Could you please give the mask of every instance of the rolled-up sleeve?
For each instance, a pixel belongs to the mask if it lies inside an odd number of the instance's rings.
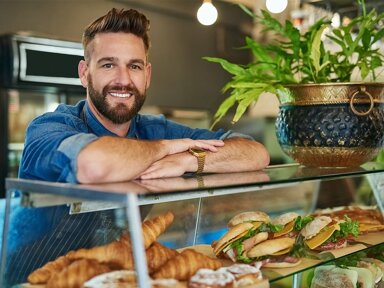
[[[77,159],[78,155],[83,148],[90,143],[99,138],[93,134],[79,133],[81,134],[76,134],[67,138],[62,141],[57,150],[59,152],[63,153],[69,160],[69,167],[68,171],[62,171],[67,173],[62,174],[60,178],[64,178],[65,182],[72,182],[70,183],[78,182],[76,177],[77,173]],[[60,166],[60,158],[55,158],[52,164],[56,166]],[[59,163],[55,163],[55,159],[58,159]]]
[[[244,138],[250,140],[254,140],[254,138],[248,135],[242,133],[234,132],[230,130],[226,132],[220,137],[221,140],[225,139],[236,138]]]

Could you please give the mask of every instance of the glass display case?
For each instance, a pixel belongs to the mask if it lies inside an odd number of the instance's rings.
[[[24,140],[26,129],[31,120],[44,113],[55,110],[59,103],[72,104],[85,98],[85,90],[82,86],[77,73],[78,62],[83,58],[83,51],[81,43],[47,38],[42,36],[20,33],[0,35],[0,198],[5,198],[5,177],[18,177],[19,164],[24,146]]]
[[[310,257],[303,257],[301,264],[290,268],[261,268],[262,274],[270,287],[309,287],[308,278],[314,268],[343,257],[350,256],[374,247],[379,247],[384,241],[384,224],[382,219],[384,200],[384,165],[372,162],[356,168],[320,169],[291,164],[271,166],[261,171],[221,174],[186,175],[182,177],[93,185],[79,185],[7,178],[6,183],[7,193],[1,257],[1,287],[36,287],[33,285],[23,286],[31,272],[51,261],[75,251],[88,251],[96,247],[104,247],[120,238],[129,239],[134,265],[129,267],[136,270],[138,287],[151,287],[147,278],[150,260],[147,261],[147,240],[142,222],[170,212],[173,214],[171,224],[155,236],[155,241],[168,248],[180,251],[186,248],[190,248],[215,259],[211,245],[228,231],[227,223],[233,216],[245,211],[263,211],[273,218],[286,212],[296,212],[302,216],[312,214],[321,209],[348,207],[355,207],[377,212],[381,222],[373,229],[350,242],[348,247],[319,253],[312,253]],[[229,260],[221,259],[222,265],[229,265]]]

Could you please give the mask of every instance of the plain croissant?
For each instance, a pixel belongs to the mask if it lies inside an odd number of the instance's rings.
[[[166,230],[173,221],[174,219],[174,214],[171,212],[167,212],[165,213],[157,216],[152,219],[147,220],[142,223],[142,227],[144,242],[145,249],[147,249],[158,237],[160,235]]]
[[[170,259],[174,257],[179,254],[177,251],[164,246],[158,242],[154,242],[146,251],[146,255],[148,266],[148,270],[149,274],[151,274],[157,270],[165,263]]]
[[[204,268],[216,270],[222,266],[222,264],[219,260],[211,258],[201,253],[195,251],[191,249],[185,249],[179,254],[168,261],[156,272],[152,274],[153,279],[166,278],[173,278],[179,280],[187,280],[196,273],[198,269]]]
[[[97,261],[108,265],[116,269],[125,269],[129,270],[133,268],[133,264],[132,251],[131,247],[127,241],[122,241],[116,240],[108,244],[87,249],[81,249],[74,251],[69,252],[67,255],[68,258],[72,260],[81,259],[92,259]]]
[[[28,278],[27,279],[29,283],[34,284],[43,284],[47,282],[50,278],[51,276],[60,271],[71,263],[71,260],[66,256],[61,256],[59,257],[53,261],[47,262],[45,265],[29,274]]]
[[[46,288],[80,288],[88,280],[97,275],[111,271],[109,267],[106,265],[101,264],[94,260],[85,259],[81,259],[71,263],[71,264],[64,268],[58,273],[56,273],[51,277],[47,283]]]

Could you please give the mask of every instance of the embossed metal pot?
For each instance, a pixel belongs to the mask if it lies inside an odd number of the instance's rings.
[[[325,84],[310,84],[288,85],[286,91],[282,91],[278,94],[281,103],[276,123],[277,139],[284,152],[300,164],[315,167],[353,167],[358,166],[372,159],[383,148],[384,142],[384,83],[329,83]]]

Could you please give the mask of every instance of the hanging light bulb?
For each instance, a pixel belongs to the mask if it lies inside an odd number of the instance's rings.
[[[287,7],[288,3],[288,0],[266,0],[266,6],[267,10],[271,12],[272,13],[280,13],[284,11]]]
[[[218,15],[217,9],[215,7],[212,3],[211,0],[204,0],[202,5],[200,7],[197,12],[197,18],[199,22],[203,25],[207,25],[206,26],[214,24],[216,22]]]

